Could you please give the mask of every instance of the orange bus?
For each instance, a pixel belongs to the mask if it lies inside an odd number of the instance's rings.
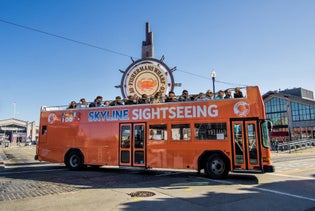
[[[130,105],[73,109],[69,110],[59,107],[42,107],[40,115],[40,132],[36,152],[36,160],[63,163],[73,171],[88,166],[107,166],[130,167],[150,169],[191,169],[199,172],[203,171],[211,178],[225,178],[229,172],[240,172],[261,173],[274,171],[270,158],[270,142],[263,100],[257,86],[246,87],[246,97],[241,98],[218,100],[211,100],[200,102],[195,101],[153,104]]]

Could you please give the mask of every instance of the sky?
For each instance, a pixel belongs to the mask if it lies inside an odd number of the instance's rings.
[[[153,34],[155,58],[159,59],[164,55],[164,61],[170,68],[177,67],[174,76],[175,82],[183,84],[174,90],[178,96],[185,88],[191,93],[198,93],[212,88],[211,70],[216,72],[216,90],[245,85],[258,85],[262,94],[272,90],[281,90],[299,87],[315,91],[314,75],[315,69],[315,1],[311,0],[179,0],[52,0],[0,0],[0,120],[14,118],[26,121],[35,121],[38,125],[41,106],[67,105],[73,100],[77,101],[83,97],[92,102],[98,94],[105,99],[113,99],[118,95],[122,95],[120,90],[114,87],[120,84],[122,74],[118,69],[125,70],[132,62],[130,58],[139,59],[141,55],[141,47],[145,37],[145,23],[149,21]]]

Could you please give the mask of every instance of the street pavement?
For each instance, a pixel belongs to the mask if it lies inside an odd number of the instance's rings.
[[[3,165],[0,176],[0,210],[175,210],[282,210],[315,210],[314,177],[306,176],[293,178],[285,176],[293,171],[302,167],[303,163],[298,160],[308,156],[310,160],[314,159],[315,148],[308,149],[289,153],[285,152],[272,152],[272,158],[276,166],[276,175],[271,174],[259,175],[238,175],[231,174],[227,180],[213,180],[199,176],[193,172],[136,171],[104,168],[92,171],[70,171],[58,164],[47,167],[39,167],[39,162],[33,160],[35,152],[35,146],[11,146],[10,149],[0,149],[1,161]],[[303,181],[297,180],[303,177]],[[284,176],[278,177],[281,173]]]

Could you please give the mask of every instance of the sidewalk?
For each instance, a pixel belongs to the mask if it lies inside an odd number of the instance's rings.
[[[288,151],[290,150],[283,151],[279,150],[278,152],[276,151],[271,151],[271,155],[274,156],[280,156],[294,154],[294,155],[307,154],[311,154],[315,153],[315,147],[311,147],[307,148],[303,148],[298,150],[294,150]]]
[[[6,167],[4,166],[5,164],[4,162],[7,158],[4,152],[3,151],[3,147],[4,146],[0,145],[0,169]]]
[[[309,147],[311,148],[306,148],[298,150],[292,151],[290,152],[289,150],[285,151],[281,151],[275,152],[277,151],[271,151],[271,159],[272,163],[290,161],[295,159],[299,159],[301,157],[305,156],[309,157],[313,157],[315,154],[315,147]]]

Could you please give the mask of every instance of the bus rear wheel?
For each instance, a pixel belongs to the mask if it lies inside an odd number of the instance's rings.
[[[84,158],[81,152],[76,150],[77,151],[71,151],[66,155],[65,159],[65,163],[67,167],[71,170],[78,170],[83,168],[84,166]]]
[[[229,170],[227,161],[221,155],[217,154],[213,154],[206,159],[205,167],[205,171],[208,177],[212,178],[213,179],[222,179],[227,177]]]

